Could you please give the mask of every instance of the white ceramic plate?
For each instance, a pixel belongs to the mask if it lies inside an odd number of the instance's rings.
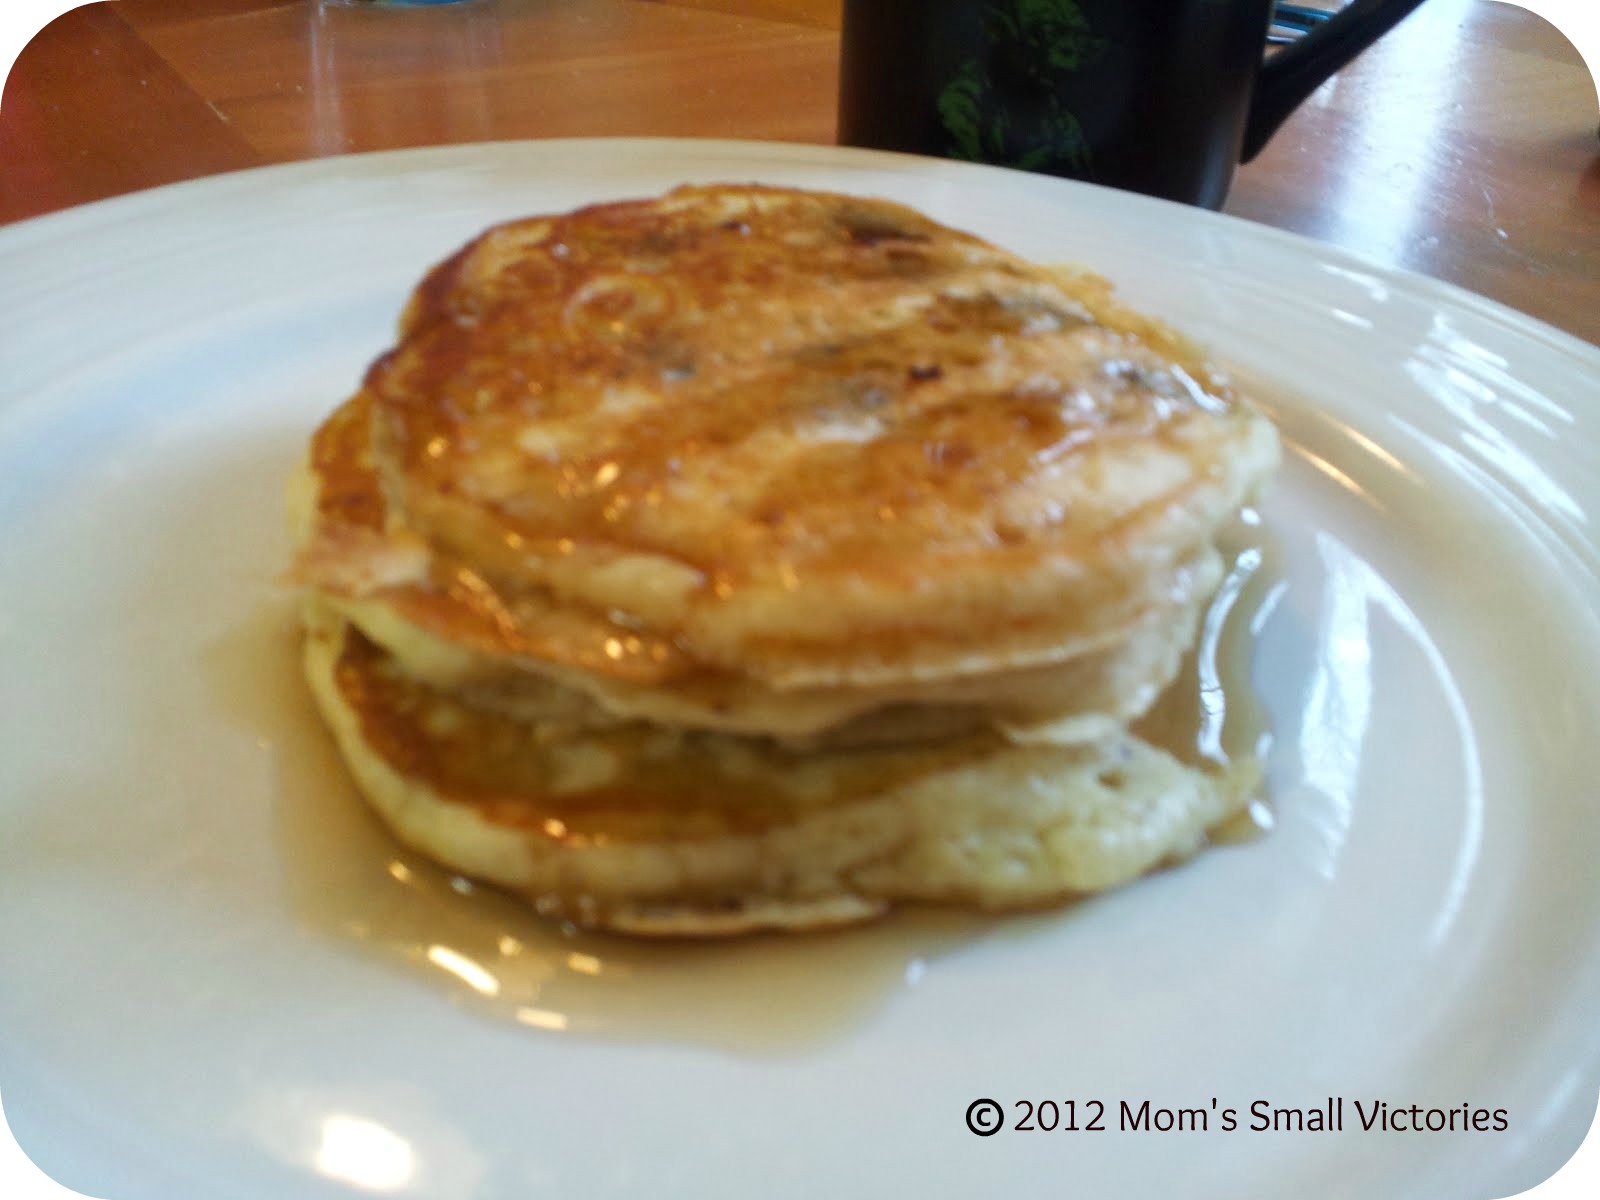
[[[1600,1087],[1600,736],[1600,553],[1600,352],[1488,302],[1254,225],[1120,193],[963,165],[810,147],[643,141],[499,145],[360,157],[233,175],[121,199],[0,230],[0,1084],[17,1138],[47,1171],[83,1192],[112,1197],[327,1197],[363,1191],[432,1197],[950,1195],[1489,1197],[1532,1186],[1572,1153]],[[456,892],[374,831],[306,713],[276,574],[286,559],[280,488],[309,431],[383,346],[407,289],[427,266],[491,221],[700,179],[815,185],[897,198],[1038,258],[1085,263],[1258,378],[1292,450],[1265,515],[1284,552],[1281,586],[1261,619],[1254,674],[1274,719],[1276,832],[1062,913],[987,924],[895,921],[863,934],[657,955],[558,942],[492,897]],[[1352,1102],[1506,1110],[1506,1132],[1363,1133]],[[1018,1132],[1019,1101],[1046,1101],[1107,1104],[1104,1132]],[[1252,1131],[1251,1103],[1307,1109],[1344,1098],[1343,1133]],[[1205,1110],[1208,1132],[1120,1132],[1120,1103]],[[980,1096],[1004,1105],[1007,1130],[975,1138],[964,1115]]]

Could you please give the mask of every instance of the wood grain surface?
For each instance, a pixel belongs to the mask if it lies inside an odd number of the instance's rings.
[[[54,22],[23,52],[0,97],[0,221],[14,220],[150,186],[244,167],[356,151],[495,139],[614,135],[734,137],[824,143],[833,142],[840,0],[485,0],[425,9],[342,7],[320,0],[114,0],[77,9]],[[1600,110],[1593,81],[1572,46],[1542,19],[1498,0],[1430,0],[1392,34],[1321,88],[1236,179],[1226,211],[1356,250],[1378,261],[1450,280],[1600,344]]]

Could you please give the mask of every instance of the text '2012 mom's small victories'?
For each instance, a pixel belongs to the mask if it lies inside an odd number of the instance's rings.
[[[1313,1106],[1284,1106],[1258,1099],[1245,1106],[1222,1106],[1215,1097],[1197,1107],[1159,1106],[1150,1101],[1130,1102],[1019,1100],[1011,1104],[1009,1127],[1018,1132],[1212,1132],[1375,1132],[1398,1133],[1461,1132],[1504,1132],[1510,1127],[1507,1110],[1460,1105],[1446,1109],[1378,1100],[1346,1100],[1342,1097],[1331,1097]],[[973,1133],[986,1137],[1007,1127],[1007,1110],[996,1101],[980,1098],[967,1107],[967,1125]]]

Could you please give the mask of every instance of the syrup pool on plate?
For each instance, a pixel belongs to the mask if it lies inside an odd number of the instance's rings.
[[[1279,547],[1263,527],[1259,513],[1247,507],[1218,540],[1225,567],[1224,577],[1202,617],[1197,639],[1174,681],[1133,728],[1138,735],[1186,763],[1216,772],[1266,762],[1273,746],[1268,715],[1250,682],[1251,649],[1263,615],[1268,611],[1281,576]],[[1273,828],[1270,803],[1259,788],[1243,811],[1209,832],[1211,843],[1229,843],[1249,840]]]
[[[912,906],[864,927],[801,935],[772,934],[724,941],[655,941],[582,933],[539,917],[523,902],[445,871],[396,842],[364,806],[318,717],[300,672],[299,629],[294,601],[283,596],[209,651],[205,664],[212,692],[224,714],[273,747],[277,782],[276,834],[294,918],[319,935],[339,939],[445,991],[454,1002],[499,1019],[547,1032],[683,1041],[743,1052],[782,1053],[834,1036],[869,1019],[897,994],[913,988],[949,954],[1019,922],[1072,918],[1072,906],[1042,917],[994,917]],[[1225,577],[1203,618],[1199,636],[1178,677],[1134,730],[1186,762],[1219,772],[1270,748],[1265,714],[1249,685],[1252,626],[1269,602],[1276,575],[1272,550],[1255,513],[1247,511],[1224,538]],[[1213,842],[1243,841],[1270,828],[1270,809],[1257,797],[1242,814],[1213,833]]]
[[[276,829],[293,917],[314,931],[344,941],[446,991],[459,1004],[536,1030],[699,1043],[742,1052],[783,1053],[832,1036],[872,1017],[895,992],[914,987],[941,957],[985,935],[999,919],[953,911],[921,910],[857,928],[803,935],[767,935],[723,941],[653,941],[579,932],[537,916],[526,903],[445,871],[400,845],[366,809],[320,721],[300,672],[300,636],[295,606],[288,600],[261,609],[246,626],[213,648],[206,663],[214,696],[225,714],[273,744],[278,775]]]

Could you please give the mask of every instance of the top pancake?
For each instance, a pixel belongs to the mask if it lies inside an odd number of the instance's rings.
[[[847,676],[934,678],[972,673],[1114,638],[1150,609],[1276,461],[1273,430],[1171,334],[1112,305],[1101,288],[1054,274],[897,205],[842,196],[750,187],[709,187],[498,226],[434,270],[411,299],[396,348],[369,371],[372,461],[391,515],[437,554],[470,564],[500,591],[544,595],[637,632],[627,646],[665,639],[699,663],[796,688]]]

